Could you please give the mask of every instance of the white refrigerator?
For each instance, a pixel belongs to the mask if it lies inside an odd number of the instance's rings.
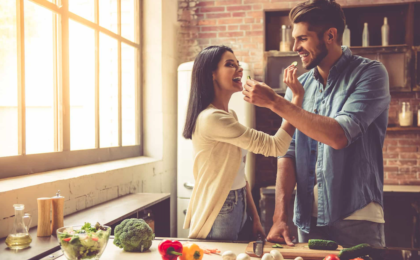
[[[194,179],[192,171],[193,167],[193,149],[191,140],[184,139],[182,135],[183,129],[185,122],[190,91],[193,62],[182,63],[178,68],[178,119],[177,142],[177,238],[187,238],[189,230],[183,230],[183,225],[186,212],[194,184]],[[238,92],[233,95],[229,104],[229,108],[234,110],[238,117],[239,122],[244,125],[250,127],[255,128],[255,111],[254,106],[244,101],[242,92]],[[248,153],[246,163],[246,176],[252,188],[254,180],[255,157],[253,153]],[[249,74],[252,77],[249,65],[241,62],[243,70],[243,76],[242,81],[244,84]]]

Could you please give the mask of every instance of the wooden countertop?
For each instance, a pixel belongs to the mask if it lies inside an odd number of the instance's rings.
[[[100,259],[103,260],[158,260],[162,259],[162,258],[157,249],[157,247],[162,240],[154,240],[151,248],[147,252],[137,253],[131,253],[123,251],[123,249],[116,247],[113,243],[112,239],[110,239],[106,248],[103,254]],[[241,253],[245,253],[248,243],[248,242],[239,243],[221,242],[200,241],[194,240],[193,242],[197,244],[201,248],[206,248],[211,249],[218,248],[222,253],[226,251],[231,251],[238,255]],[[203,260],[220,260],[221,256],[212,254],[214,255],[204,255]],[[60,257],[53,259],[62,260],[67,260],[64,255]],[[251,257],[252,260],[260,259],[262,258],[257,258]],[[187,241],[179,239],[183,243]]]
[[[170,193],[164,193],[154,194],[150,193],[137,193],[118,198],[72,214],[64,217],[64,225],[67,226],[83,224],[85,222],[89,222],[94,223],[99,222],[105,225],[111,225],[137,212],[170,198]],[[30,229],[29,233],[33,240],[29,248],[16,252],[6,247],[5,238],[0,240],[0,256],[1,260],[18,260],[37,259],[46,252],[50,253],[59,250],[59,245],[56,236],[46,237],[37,237],[37,228],[35,227]]]
[[[384,193],[420,193],[420,186],[412,185],[384,185]],[[265,195],[268,195],[275,194],[275,186],[267,186],[269,187],[261,188],[261,193]]]

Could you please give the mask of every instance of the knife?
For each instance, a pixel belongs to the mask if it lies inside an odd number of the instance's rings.
[[[262,256],[264,251],[263,252],[265,242],[265,238],[260,234],[257,235],[257,240],[258,241],[254,242],[253,247],[254,254],[259,257],[261,257]]]

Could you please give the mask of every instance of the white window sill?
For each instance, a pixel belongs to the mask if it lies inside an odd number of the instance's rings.
[[[155,163],[162,160],[149,157],[140,156],[140,157],[129,158],[125,159],[106,162],[69,168],[62,169],[28,175],[8,178],[0,180],[0,193],[33,186],[45,183],[48,183],[57,181],[77,178],[82,176],[86,176],[114,170],[152,163]]]

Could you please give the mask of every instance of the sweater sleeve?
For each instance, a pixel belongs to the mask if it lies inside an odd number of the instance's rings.
[[[230,114],[222,110],[212,110],[209,112],[207,111],[200,120],[199,125],[199,132],[201,132],[202,136],[208,139],[231,144],[247,150],[254,153],[266,156],[281,156],[285,155],[290,145],[292,138],[287,132],[280,128],[274,136],[265,133],[245,126],[239,123],[232,114]]]

